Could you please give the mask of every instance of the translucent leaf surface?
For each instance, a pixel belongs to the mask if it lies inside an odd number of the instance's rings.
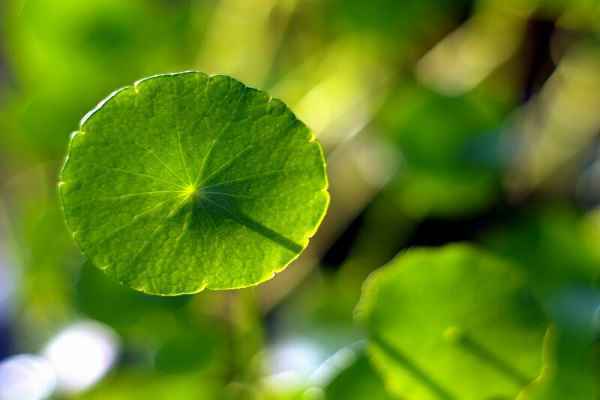
[[[513,399],[539,375],[542,369],[543,341],[547,326],[546,318],[517,273],[503,262],[470,247],[460,245],[436,249],[423,249],[410,251],[399,256],[387,266],[372,275],[365,287],[357,311],[357,317],[366,327],[369,335],[374,363],[383,376],[390,390],[403,398],[416,399]]]
[[[269,279],[299,255],[321,222],[328,204],[327,181],[322,150],[307,127],[281,102],[226,76],[207,76],[197,71],[151,77],[115,92],[84,118],[79,131],[73,134],[61,176],[60,194],[68,226],[82,250],[96,266],[126,285],[147,293],[169,295],[198,292],[204,289],[230,289],[250,286]]]

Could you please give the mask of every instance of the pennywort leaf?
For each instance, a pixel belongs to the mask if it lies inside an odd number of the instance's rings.
[[[539,377],[543,368],[543,344],[548,324],[545,315],[516,270],[506,263],[472,247],[464,245],[453,245],[440,249],[415,249],[402,254],[386,266],[373,274],[365,285],[356,316],[368,332],[372,358],[390,390],[403,398],[433,400],[513,399]]]
[[[208,76],[198,71],[149,77],[112,94],[82,120],[80,128],[71,138],[67,157],[60,175],[59,191],[68,227],[85,255],[106,273],[126,285],[143,292],[162,295],[173,295],[198,292],[204,289],[235,289],[257,284],[271,278],[300,254],[324,217],[329,199],[324,159],[321,147],[309,130],[282,102],[226,76]]]

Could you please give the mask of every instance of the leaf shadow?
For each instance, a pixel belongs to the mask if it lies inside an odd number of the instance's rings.
[[[518,385],[524,386],[530,383],[533,379],[528,377],[506,361],[501,358],[483,345],[474,340],[473,338],[464,334],[458,339],[459,346],[465,351],[469,353],[483,362],[488,364],[497,371],[513,381]]]
[[[299,244],[259,222],[242,212],[233,205],[229,198],[222,196],[217,193],[203,196],[199,201],[204,203],[203,206],[207,208],[213,213],[230,219],[273,242],[289,251],[293,253],[299,253],[303,250],[303,246]]]
[[[374,335],[371,339],[387,356],[393,358],[399,365],[441,399],[444,400],[456,400],[456,398],[432,377],[401,351],[390,345],[378,335]]]

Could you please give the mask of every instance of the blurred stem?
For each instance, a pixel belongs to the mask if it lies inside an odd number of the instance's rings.
[[[340,268],[340,278],[344,280],[344,285],[351,285],[358,298],[360,295],[363,282],[372,271],[390,261],[401,249],[408,237],[414,230],[419,221],[418,219],[407,215],[399,209],[394,209],[394,213],[390,213],[390,204],[394,204],[393,192],[384,188],[373,200],[364,214],[364,222],[347,260]]]
[[[256,386],[262,374],[261,367],[261,361],[258,355],[263,351],[264,341],[263,322],[261,316],[260,309],[258,305],[257,294],[255,288],[247,288],[239,291],[229,306],[229,310],[231,331],[230,338],[231,342],[230,363],[230,373],[231,377],[230,381],[235,382],[238,388],[233,391],[241,393],[238,397],[234,394],[233,398],[247,398],[246,395],[242,396],[242,392],[246,390],[237,390],[240,388],[247,387],[251,388]]]

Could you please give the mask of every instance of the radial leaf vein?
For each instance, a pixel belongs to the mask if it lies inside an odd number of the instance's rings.
[[[214,139],[206,153],[201,164],[195,183],[197,186],[201,180],[206,181],[206,178],[202,180],[202,177],[205,172],[206,165],[212,155],[215,148],[231,125],[235,117],[238,113],[244,100],[245,90],[240,97],[236,106],[235,110],[227,121],[223,125],[223,126],[216,135]],[[230,97],[232,92],[231,88],[232,86],[230,81],[228,90],[228,94],[225,98],[226,102]]]
[[[207,183],[219,174],[225,171],[235,163],[239,159],[250,151],[252,150],[253,146],[249,146],[235,155],[227,161],[222,164],[201,181],[199,185],[201,186]]]
[[[161,178],[148,174],[138,172],[130,171],[118,168],[110,167],[100,167],[100,168],[111,171],[145,178],[150,179],[155,181],[184,189],[183,186],[173,182],[170,182]]]
[[[161,165],[165,167],[165,168],[173,177],[179,181],[182,185],[186,183],[184,179],[179,175],[172,170],[167,163],[163,161],[153,149],[147,148],[136,143],[135,144],[135,145],[144,150],[156,158],[156,159]]]

